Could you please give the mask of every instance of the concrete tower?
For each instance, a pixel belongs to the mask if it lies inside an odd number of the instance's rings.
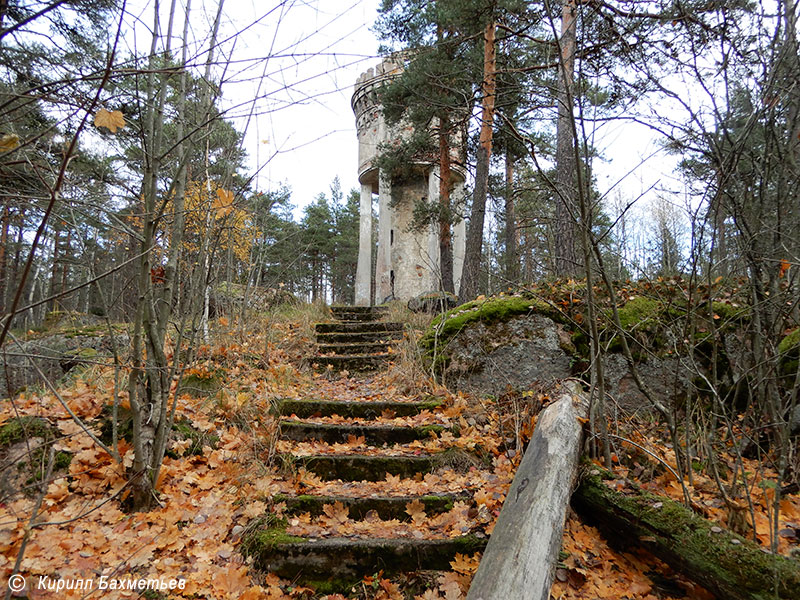
[[[359,147],[358,175],[361,186],[359,251],[355,291],[355,305],[380,304],[388,298],[406,300],[428,291],[440,289],[440,263],[438,234],[434,227],[421,232],[411,231],[414,202],[424,198],[430,203],[438,203],[439,193],[438,165],[424,162],[418,163],[417,175],[400,182],[392,182],[389,174],[382,172],[374,164],[379,144],[408,135],[409,128],[401,124],[391,128],[385,123],[377,92],[383,84],[400,73],[403,66],[386,58],[382,63],[360,75],[355,85],[351,103],[355,115]],[[465,224],[463,220],[453,227],[453,266],[455,290],[459,288],[464,258]],[[371,297],[372,249],[372,212],[373,194],[378,194],[378,237],[377,260],[374,266],[375,280],[375,298]],[[454,186],[450,198],[454,207],[464,202],[464,171],[454,164],[452,172]],[[457,145],[453,143],[455,159],[458,151]]]

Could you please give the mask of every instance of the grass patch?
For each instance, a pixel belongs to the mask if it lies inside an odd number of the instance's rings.
[[[285,532],[288,524],[286,519],[276,517],[275,515],[270,514],[254,520],[247,527],[242,538],[240,549],[244,557],[253,556],[257,561],[260,556],[267,555],[275,550],[278,545],[285,544],[306,542],[305,538],[290,535]]]

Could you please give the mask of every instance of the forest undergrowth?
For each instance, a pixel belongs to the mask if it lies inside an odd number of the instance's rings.
[[[456,501],[449,511],[430,517],[418,501],[406,505],[408,520],[352,519],[342,504],[326,505],[323,516],[287,515],[286,535],[310,537],[405,536],[420,539],[474,534],[489,536],[538,413],[555,391],[538,387],[488,400],[451,392],[432,380],[416,360],[413,327],[386,372],[357,376],[313,369],[311,323],[321,315],[319,307],[274,313],[247,324],[223,318],[216,320],[212,340],[200,348],[182,376],[190,392],[178,397],[174,435],[158,481],[160,506],[148,512],[130,513],[123,510],[128,488],[125,470],[132,462],[132,449],[121,426],[117,450],[123,460],[119,466],[69,416],[54,392],[29,388],[1,406],[0,431],[5,468],[0,489],[0,563],[6,580],[16,563],[27,580],[30,598],[258,598],[317,598],[315,591],[252,569],[239,550],[251,524],[269,514],[284,518],[285,505],[272,499],[277,495],[317,494],[351,496],[380,493],[399,496],[472,492],[472,501]],[[280,399],[313,399],[410,401],[422,397],[438,400],[440,406],[414,418],[382,414],[379,423],[411,426],[426,421],[460,429],[457,438],[446,429],[405,447],[412,453],[435,449],[480,450],[490,470],[444,464],[431,473],[411,479],[389,476],[384,483],[327,481],[282,463],[276,418],[269,412]],[[558,599],[599,598],[659,599],[712,597],[642,550],[618,548],[570,511],[551,597]],[[664,430],[651,415],[617,419],[613,469],[621,492],[630,482],[683,502],[683,488],[675,476],[675,457]],[[689,487],[692,508],[710,520],[752,537],[769,548],[771,486],[759,484],[772,476],[762,462],[737,457],[744,462],[745,485],[739,485],[741,511],[732,511],[712,478],[699,467]],[[416,598],[463,598],[481,556],[458,556],[447,573],[419,573],[391,579],[377,572],[352,589],[351,598],[377,599]],[[101,437],[117,387],[113,367],[92,366],[59,387],[60,398]],[[97,579],[102,575],[112,580],[141,579],[181,580],[182,587],[158,596],[131,590],[102,591],[38,589],[43,581]],[[800,499],[796,493],[782,500],[780,553],[798,553],[800,533]],[[300,449],[315,454],[330,452],[382,452],[355,437],[342,444],[311,443]],[[128,407],[126,391],[116,392],[122,416]],[[13,454],[28,457],[24,470],[8,459]],[[319,417],[315,422],[336,422],[336,417]]]

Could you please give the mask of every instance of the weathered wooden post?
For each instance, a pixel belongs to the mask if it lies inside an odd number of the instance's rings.
[[[557,401],[551,404],[540,413],[534,433],[512,483],[486,550],[467,596],[467,600],[548,600],[551,583],[561,545],[565,517],[578,469],[583,437],[583,423],[588,416],[589,402],[578,381],[565,381],[565,391]]]

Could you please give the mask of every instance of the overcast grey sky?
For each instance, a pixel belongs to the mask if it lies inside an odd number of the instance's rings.
[[[214,79],[223,79],[223,104],[239,130],[244,131],[251,172],[257,172],[254,188],[263,191],[276,190],[282,183],[290,187],[297,214],[321,192],[327,193],[333,178],[339,175],[344,193],[357,186],[357,143],[354,117],[350,105],[353,84],[360,73],[378,63],[378,41],[372,30],[380,0],[225,0]],[[673,164],[661,153],[651,157],[643,167],[638,164],[657,148],[647,128],[614,121],[602,126],[594,140],[606,159],[595,166],[600,191],[604,193],[626,174],[625,182],[617,188],[628,198],[652,187],[657,180],[666,183]],[[196,63],[200,69],[206,57],[209,31],[218,2],[197,4],[194,0],[191,23]],[[131,8],[132,26],[138,33],[131,43],[141,51],[149,42],[146,24],[152,22],[152,3],[142,0],[139,9]]]
[[[264,22],[258,35],[245,35],[245,44],[234,49],[237,57],[268,52],[276,57],[258,68],[267,75],[244,84],[236,84],[224,93],[228,102],[246,101],[248,96],[268,94],[267,98],[256,105],[258,115],[251,118],[246,131],[246,144],[253,170],[260,168],[255,188],[267,191],[284,184],[291,187],[294,205],[305,206],[320,192],[327,192],[334,177],[339,176],[345,193],[357,185],[357,143],[354,116],[350,106],[353,84],[360,73],[377,63],[378,42],[371,29],[377,14],[378,0],[317,0],[291,3],[284,16]],[[255,12],[247,17],[243,8],[236,21],[252,18]],[[263,7],[256,5],[254,10],[263,12]]]

